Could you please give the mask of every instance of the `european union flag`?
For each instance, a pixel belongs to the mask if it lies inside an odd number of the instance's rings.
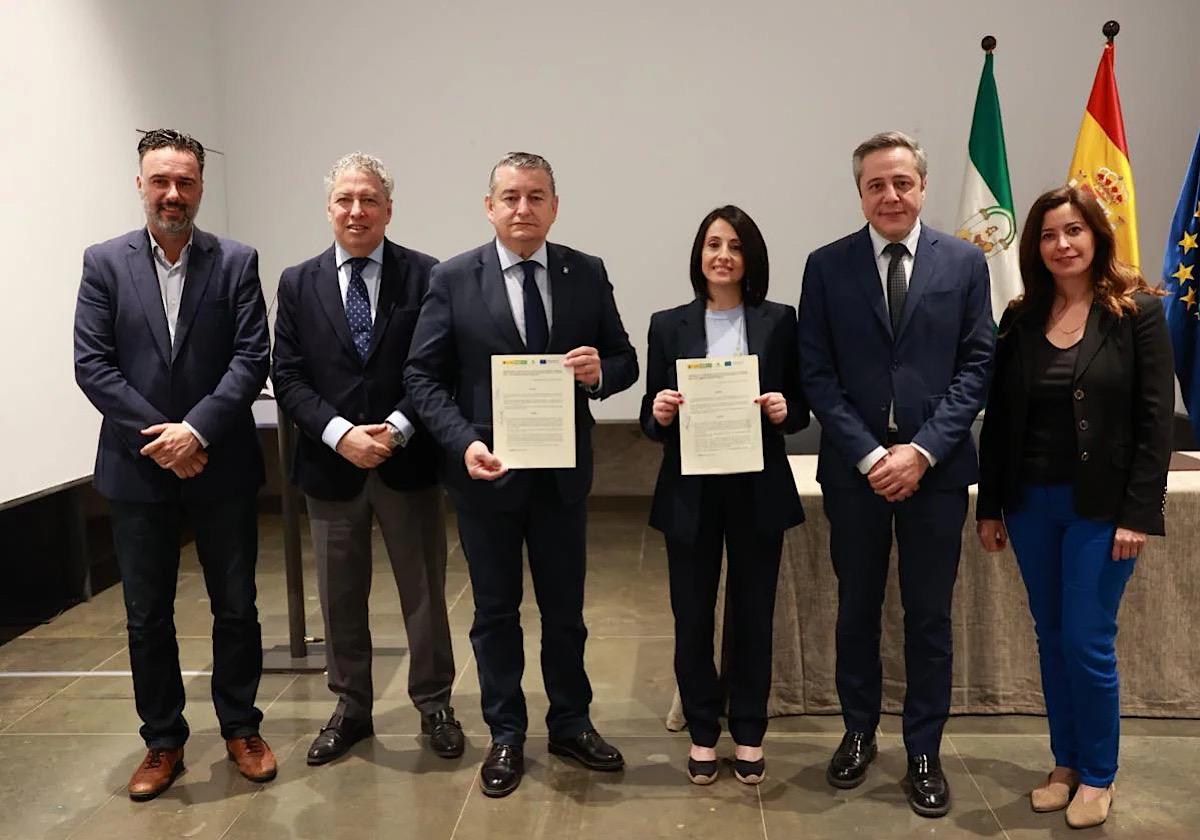
[[[1196,268],[1200,251],[1200,137],[1198,137],[1173,218],[1166,244],[1163,267],[1164,288],[1170,293],[1165,300],[1166,316],[1172,339],[1176,371],[1184,401],[1189,413],[1194,436],[1200,439],[1200,367],[1197,363],[1200,352],[1200,271]]]

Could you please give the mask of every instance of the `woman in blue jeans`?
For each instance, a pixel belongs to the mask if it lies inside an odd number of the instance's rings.
[[[1078,828],[1104,823],[1112,803],[1120,727],[1119,690],[1115,647],[1119,602],[1148,534],[1164,534],[1165,493],[1174,403],[1173,367],[1170,340],[1160,299],[1137,270],[1116,260],[1113,230],[1092,194],[1066,186],[1041,195],[1030,209],[1019,247],[1024,294],[1011,304],[1000,321],[992,383],[981,437],[977,532],[985,550],[1000,551],[1011,537],[1035,624],[1055,769],[1031,793],[1032,809],[1041,813],[1065,808],[1068,825]]]

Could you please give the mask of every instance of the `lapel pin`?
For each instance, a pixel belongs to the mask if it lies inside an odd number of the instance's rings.
[[[564,265],[562,268],[562,273],[565,274],[569,274],[569,267]]]

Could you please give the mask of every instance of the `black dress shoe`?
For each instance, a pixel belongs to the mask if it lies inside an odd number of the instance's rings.
[[[573,758],[589,769],[600,771],[619,771],[624,765],[623,757],[617,749],[609,744],[593,729],[584,732],[568,740],[550,740],[548,745],[550,753]]]
[[[370,719],[360,720],[345,717],[335,713],[311,744],[307,754],[307,764],[315,766],[324,764],[331,761],[347,752],[351,746],[361,740],[374,734],[373,723]]]
[[[840,789],[849,789],[857,787],[865,780],[868,766],[877,754],[877,746],[874,732],[846,732],[830,761],[826,776],[829,784]]]
[[[495,798],[506,796],[515,790],[520,783],[523,772],[523,747],[506,744],[492,744],[483,762],[480,774],[480,786],[484,795]]]
[[[908,802],[915,813],[927,817],[941,817],[948,813],[950,806],[950,790],[937,756],[923,755],[909,755],[908,762],[908,772],[903,782]]]
[[[464,753],[464,737],[461,725],[454,717],[453,707],[446,707],[436,712],[422,715],[421,726],[421,733],[429,736],[429,744],[433,752],[442,758],[456,758]]]

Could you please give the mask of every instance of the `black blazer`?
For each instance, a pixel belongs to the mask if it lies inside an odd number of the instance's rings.
[[[1154,295],[1136,293],[1137,312],[1118,319],[1098,303],[1091,305],[1074,373],[1073,390],[1078,460],[1073,483],[1076,512],[1087,518],[1114,521],[1120,526],[1151,534],[1163,535],[1167,473],[1171,450],[1174,387],[1172,349],[1161,300]],[[1038,346],[1044,332],[1045,313],[1018,312],[1010,308],[1001,319],[993,377],[981,435],[981,473],[976,518],[998,519],[1017,499],[1030,385],[1034,377]]]
[[[471,441],[480,440],[492,448],[491,355],[526,353],[511,310],[494,240],[437,265],[431,273],[430,284],[416,328],[404,378],[418,414],[444,451],[443,476],[455,505],[480,510],[518,510],[526,504],[535,471],[516,470],[495,481],[473,480],[465,470],[464,454]],[[552,322],[547,353],[560,354],[580,346],[596,347],[601,358],[602,378],[600,389],[592,395],[577,387],[575,405],[576,468],[552,470],[562,500],[569,504],[586,498],[592,478],[591,414],[587,400],[605,398],[629,387],[638,379],[638,360],[620,318],[602,260],[555,243],[547,243]]]
[[[803,522],[805,517],[785,449],[784,435],[807,427],[811,413],[801,390],[796,342],[796,312],[792,306],[766,301],[758,305],[744,307],[748,350],[759,357],[760,393],[775,391],[782,393],[788,402],[788,417],[778,427],[762,417],[764,471],[754,474],[751,482],[757,530],[767,533],[779,532]],[[665,445],[652,504],[650,525],[673,539],[693,543],[699,528],[700,500],[702,476],[681,476],[678,422],[662,427],[653,416],[654,396],[663,388],[677,389],[676,360],[682,358],[701,358],[706,355],[705,302],[699,299],[679,307],[654,313],[649,326],[646,389],[640,412],[641,427],[648,437]]]
[[[304,432],[297,440],[291,479],[305,492],[319,499],[346,500],[360,492],[368,471],[358,468],[322,442],[321,435],[329,421],[338,415],[355,424],[380,423],[397,409],[418,428],[411,440],[376,469],[384,484],[399,491],[428,487],[436,482],[437,449],[434,440],[419,424],[419,417],[404,386],[402,372],[431,270],[438,260],[385,239],[378,299],[369,353],[364,364],[353,343],[340,290],[334,248],[284,271],[279,283],[274,353],[273,384],[278,403]]]
[[[103,417],[93,480],[97,490],[110,499],[137,502],[219,499],[234,493],[254,492],[264,481],[263,461],[251,408],[268,373],[270,347],[256,251],[248,246],[195,229],[172,344],[147,230],[143,228],[86,249],[75,317],[74,348],[76,382]],[[208,462],[200,475],[184,481],[138,452],[150,440],[138,430],[159,423],[187,421],[208,441]]]

